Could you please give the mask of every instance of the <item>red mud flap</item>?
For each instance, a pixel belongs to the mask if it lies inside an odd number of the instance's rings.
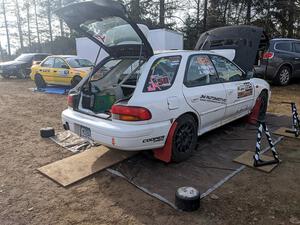
[[[164,147],[157,149],[153,150],[154,156],[155,158],[167,163],[171,162],[172,150],[172,144],[173,136],[175,132],[175,130],[177,126],[177,122],[174,122],[171,127],[165,144]]]
[[[261,104],[262,102],[260,98],[257,98],[256,102],[252,110],[252,111],[247,118],[247,122],[251,124],[257,124],[258,119],[260,111]]]

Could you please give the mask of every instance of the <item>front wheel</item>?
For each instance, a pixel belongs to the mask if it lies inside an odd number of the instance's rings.
[[[24,69],[20,69],[17,74],[17,77],[21,79],[23,79],[27,78],[26,70]]]
[[[43,88],[45,88],[47,85],[42,76],[38,74],[36,76],[35,74],[35,79],[34,80],[36,85],[38,89]]]
[[[177,124],[174,134],[172,144],[172,161],[175,162],[180,162],[185,160],[189,158],[196,147],[197,141],[197,124],[194,118],[190,115],[185,115],[180,117],[180,118],[176,120]]]

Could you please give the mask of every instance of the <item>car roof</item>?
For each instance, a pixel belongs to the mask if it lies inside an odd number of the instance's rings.
[[[271,41],[300,41],[300,39],[288,38],[273,38],[275,39],[271,39]]]
[[[78,58],[78,56],[74,55],[51,55],[51,57],[55,57],[68,58]]]
[[[174,56],[174,53],[177,53],[181,55],[186,55],[203,54],[218,55],[223,56],[218,53],[212,50],[165,50],[161,51],[157,51],[156,50],[155,55],[169,55],[173,54]]]

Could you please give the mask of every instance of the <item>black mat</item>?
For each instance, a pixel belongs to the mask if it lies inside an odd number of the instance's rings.
[[[174,194],[177,188],[184,186],[192,186],[198,189],[202,193],[201,197],[204,197],[227,180],[246,167],[234,162],[232,160],[246,151],[255,151],[257,128],[253,125],[247,124],[242,120],[238,120],[199,137],[197,150],[193,154],[191,158],[184,162],[176,164],[175,163],[167,164],[154,159],[150,159],[142,154],[138,155],[115,166],[107,170],[124,178],[142,190],[155,197],[174,207]],[[289,126],[290,122],[290,118],[283,116],[268,115],[267,120],[267,126],[271,132],[282,126]],[[263,136],[262,145],[262,150],[268,148],[267,140]],[[277,143],[283,138],[272,134],[273,141]]]

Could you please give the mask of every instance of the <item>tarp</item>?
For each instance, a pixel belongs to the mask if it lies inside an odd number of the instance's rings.
[[[33,88],[32,90],[35,92],[41,92],[51,94],[58,94],[63,95],[68,94],[68,93],[71,88],[70,86],[61,86],[51,85],[53,86],[48,86],[45,88]]]
[[[243,120],[239,120],[201,136],[198,141],[198,146],[192,157],[186,161],[181,163],[177,163],[166,164],[154,159],[150,160],[145,155],[141,154],[127,160],[107,170],[108,171],[122,177],[145,192],[159,199],[175,208],[174,202],[176,189],[183,186],[192,186],[198,189],[202,195],[204,197],[240,171],[246,167],[234,162],[232,160],[246,151],[255,151],[257,130],[256,126],[246,124]],[[290,121],[289,117],[268,115],[267,124],[270,132],[282,126],[289,127]],[[263,136],[262,145],[262,149],[268,149],[267,139]],[[277,143],[283,138],[272,134],[273,142]]]

